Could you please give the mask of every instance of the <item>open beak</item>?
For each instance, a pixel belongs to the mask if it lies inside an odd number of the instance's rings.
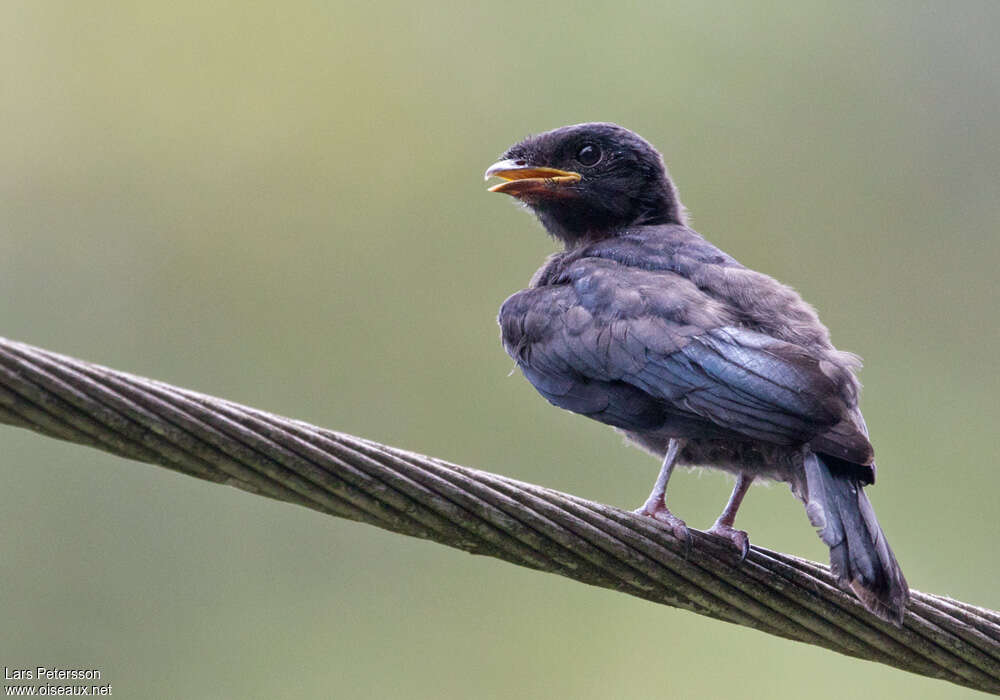
[[[553,193],[559,187],[577,182],[583,177],[579,173],[546,167],[534,166],[520,160],[502,160],[490,166],[485,173],[485,179],[496,176],[506,181],[488,188],[490,192],[497,192],[517,196],[532,193],[536,194]]]

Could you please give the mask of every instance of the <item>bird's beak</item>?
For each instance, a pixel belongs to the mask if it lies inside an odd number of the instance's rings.
[[[496,176],[506,181],[488,188],[490,192],[496,192],[519,196],[530,193],[551,193],[559,187],[580,181],[582,177],[579,173],[546,167],[530,165],[523,161],[510,159],[499,161],[488,168],[485,173],[485,179]]]

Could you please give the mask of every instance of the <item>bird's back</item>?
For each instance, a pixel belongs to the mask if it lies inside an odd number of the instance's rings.
[[[794,290],[761,273],[748,269],[684,225],[662,225],[637,228],[556,254],[536,273],[530,288],[511,296],[500,311],[505,346],[537,389],[554,404],[629,430],[628,410],[641,417],[640,428],[654,421],[655,407],[687,429],[713,438],[719,435],[789,445],[819,441],[818,449],[867,468],[873,457],[857,407],[859,385],[853,371],[860,363],[853,354],[836,351],[814,310]]]

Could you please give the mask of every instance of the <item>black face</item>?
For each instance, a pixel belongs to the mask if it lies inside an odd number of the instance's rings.
[[[592,123],[564,127],[529,138],[507,150],[498,162],[487,171],[487,176],[497,175],[507,181],[490,189],[515,196],[534,211],[549,232],[569,245],[607,237],[633,226],[683,222],[683,211],[659,153],[647,142],[631,131],[610,123]]]

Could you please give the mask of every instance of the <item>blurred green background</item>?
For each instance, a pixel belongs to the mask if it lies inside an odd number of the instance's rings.
[[[658,464],[606,428],[550,407],[510,366],[493,319],[501,301],[525,283],[553,244],[509,199],[486,193],[481,173],[508,145],[529,133],[579,121],[615,120],[660,146],[699,231],[745,263],[797,287],[819,310],[839,347],[864,355],[865,409],[879,457],[880,479],[871,496],[912,587],[1000,608],[998,537],[998,184],[1000,180],[1000,6],[995,3],[534,3],[7,2],[1,3],[0,334],[356,434],[631,508],[646,496]],[[117,697],[559,698],[656,697],[964,697],[971,692],[616,594],[401,537],[5,427],[0,428],[0,666],[100,666]],[[738,520],[755,543],[825,561],[826,553],[787,487],[754,488]],[[708,527],[729,494],[726,476],[697,472],[679,474],[670,486],[674,509],[694,527]]]

